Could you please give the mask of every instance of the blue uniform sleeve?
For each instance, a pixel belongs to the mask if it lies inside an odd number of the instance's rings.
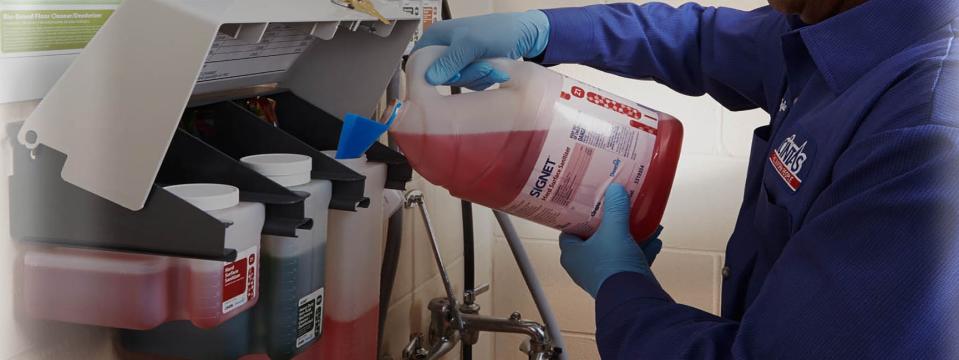
[[[823,191],[769,273],[759,294],[738,323],[672,302],[652,279],[638,274],[621,273],[604,282],[597,297],[597,340],[603,359],[760,359],[785,358],[836,359],[869,358],[954,358],[959,348],[948,348],[959,333],[955,307],[959,300],[959,215],[959,128],[935,123],[881,131],[855,139],[834,165],[834,181]]]
[[[691,3],[675,8],[657,2],[644,5],[628,4],[597,5],[575,8],[543,9],[550,21],[550,38],[542,63],[547,64],[575,63],[631,78],[652,79],[686,95],[698,96],[707,93],[729,109],[742,110],[760,107],[768,110],[761,73],[755,70],[764,66],[762,39],[780,32],[770,30],[771,22],[766,20],[775,13],[767,7],[748,12],[724,8],[703,7]]]

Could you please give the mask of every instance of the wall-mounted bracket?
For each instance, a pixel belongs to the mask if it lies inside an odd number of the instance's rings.
[[[178,132],[172,142],[169,153],[159,171],[158,183],[152,185],[149,200],[141,210],[132,211],[64,181],[60,175],[67,155],[41,144],[32,150],[22,146],[14,146],[14,172],[10,179],[11,212],[11,237],[26,242],[215,260],[232,260],[236,255],[235,249],[225,249],[225,224],[163,189],[162,186],[186,183],[211,182],[233,185],[241,189],[241,200],[262,202],[268,207],[268,218],[264,233],[289,236],[298,228],[311,227],[311,221],[303,217],[303,195],[294,193],[247,168],[184,132]],[[21,124],[12,124],[8,130],[14,133]]]
[[[340,210],[354,211],[358,207],[367,207],[370,200],[363,195],[365,177],[323,154],[321,149],[304,142],[283,130],[265,122],[246,109],[234,102],[226,101],[189,109],[185,112],[185,117],[192,117],[194,122],[203,122],[208,131],[197,131],[196,135],[209,144],[235,159],[240,159],[245,156],[272,153],[290,153],[311,156],[313,163],[312,178],[332,181],[333,191],[330,208]],[[320,127],[317,131],[338,133],[338,129]],[[285,103],[280,102],[280,107],[285,107]]]
[[[339,134],[343,124],[341,119],[309,103],[292,92],[282,92],[269,96],[278,102],[277,113],[279,119],[279,127],[283,130],[315,148],[321,150],[336,150],[339,140]],[[380,143],[375,143],[366,153],[369,161],[384,163],[387,165],[387,179],[386,188],[400,190],[405,190],[406,184],[412,177],[412,167],[404,156]]]

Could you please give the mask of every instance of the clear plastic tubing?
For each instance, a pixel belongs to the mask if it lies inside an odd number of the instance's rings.
[[[370,199],[370,205],[366,208],[358,208],[356,212],[344,211],[331,211],[329,218],[326,273],[326,308],[324,312],[323,335],[318,343],[296,359],[375,359],[377,346],[380,274],[384,242],[384,190],[387,169],[385,164],[368,162],[364,157],[355,159],[339,159],[338,161],[360,174],[366,176],[364,195]],[[335,157],[333,152],[325,152],[331,159]]]
[[[313,228],[296,230],[296,238],[268,235],[262,237],[262,259],[263,277],[260,302],[253,310],[257,342],[262,342],[268,355],[275,360],[288,359],[308,348],[321,336],[324,299],[324,278],[326,258],[328,209],[332,193],[332,186],[329,180],[311,180],[312,157],[295,154],[265,154],[245,157],[240,161],[246,166],[295,192],[309,196],[304,201],[305,217],[313,220]]]
[[[656,111],[533,63],[502,59],[489,60],[494,67],[507,71],[512,77],[498,89],[444,96],[425,81],[425,71],[445,51],[444,47],[432,46],[418,50],[408,61],[407,98],[390,132],[419,174],[431,182],[447,189],[452,195],[585,238],[596,230],[601,220],[603,193],[611,183],[621,183],[629,191],[632,205],[630,223],[632,235],[639,241],[646,239],[657,227],[663,215],[679,157],[683,131],[681,123],[670,115]]]
[[[24,304],[26,312],[36,318],[91,325],[140,330],[151,329],[172,320],[188,320],[200,328],[213,328],[252,307],[258,300],[260,233],[264,223],[265,210],[262,204],[239,202],[239,190],[232,186],[217,184],[187,184],[167,187],[167,190],[216,218],[233,224],[226,228],[225,246],[239,251],[235,262],[169,258],[162,256],[131,254],[96,250],[55,247],[38,247],[28,250],[24,256]]]

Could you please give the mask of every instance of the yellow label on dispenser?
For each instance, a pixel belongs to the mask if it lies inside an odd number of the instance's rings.
[[[5,10],[0,13],[0,53],[35,52],[78,49],[84,48],[113,12],[112,10]]]

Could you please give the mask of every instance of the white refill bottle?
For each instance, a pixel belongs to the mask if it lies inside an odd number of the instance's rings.
[[[260,304],[253,310],[257,330],[256,339],[264,343],[266,352],[271,358],[280,359],[289,358],[304,350],[321,336],[324,299],[324,277],[326,257],[328,210],[332,194],[332,183],[327,180],[315,180],[311,178],[312,160],[310,156],[295,154],[264,154],[243,157],[241,163],[294,192],[307,195],[304,201],[304,217],[312,220],[312,229],[298,229],[295,237],[262,235],[262,282]]]
[[[370,162],[365,157],[354,159],[337,159],[344,165],[366,177],[364,195],[370,199],[368,208],[358,208],[356,212],[344,211],[330,211],[327,256],[326,310],[324,316],[324,334],[317,345],[307,352],[306,359],[375,359],[378,333],[380,275],[384,244],[384,225],[383,194],[386,181],[387,168],[385,164]],[[333,159],[335,152],[324,152]]]

